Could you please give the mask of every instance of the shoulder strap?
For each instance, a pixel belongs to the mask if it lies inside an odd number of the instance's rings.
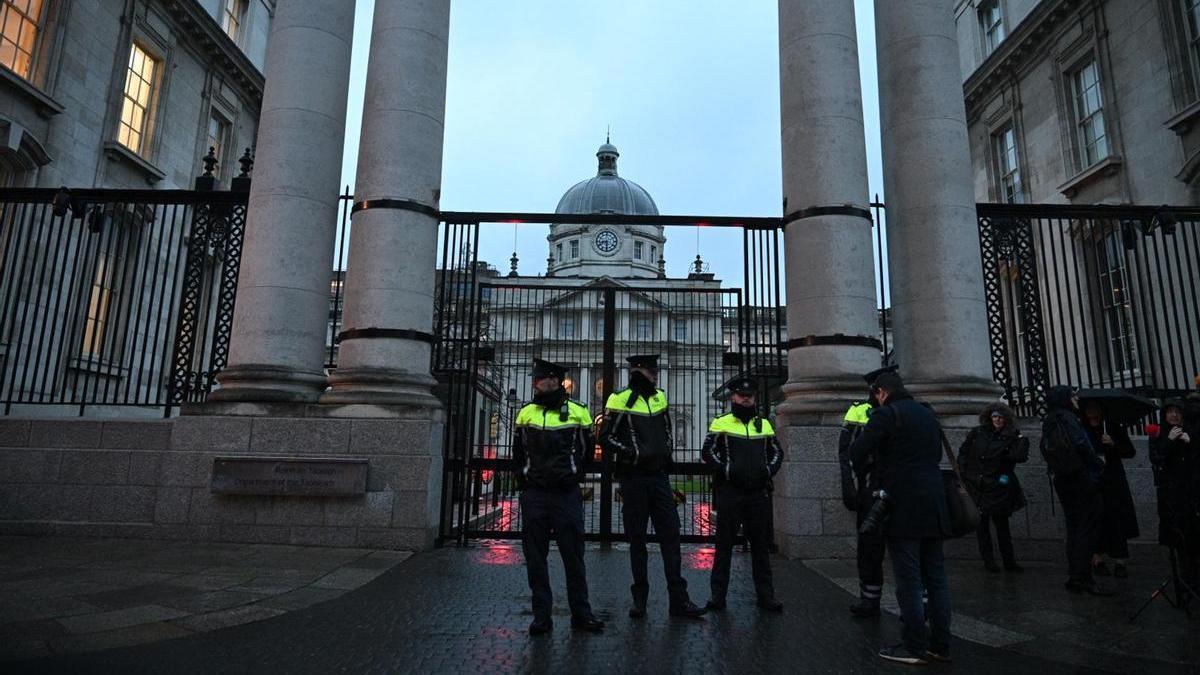
[[[939,427],[939,433],[944,452],[950,463],[953,470],[961,482],[961,476],[959,464],[952,450],[949,442],[944,430]]]

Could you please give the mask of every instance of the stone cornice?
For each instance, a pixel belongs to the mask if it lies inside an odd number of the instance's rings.
[[[257,105],[261,104],[265,80],[264,76],[227,34],[221,30],[215,19],[201,6],[198,0],[163,0],[163,5],[179,25],[194,42],[196,49],[209,58],[212,66],[221,70],[243,88],[244,94]]]
[[[1028,65],[1045,55],[1044,46],[1065,20],[1071,16],[1073,10],[1089,0],[1042,0],[964,82],[964,98],[968,119],[973,119],[977,113],[975,108],[990,97],[997,87],[1019,75]]]

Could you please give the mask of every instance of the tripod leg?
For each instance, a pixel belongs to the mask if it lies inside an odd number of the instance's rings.
[[[1165,595],[1165,589],[1172,581],[1171,577],[1168,577],[1154,590],[1150,596],[1134,614],[1129,619],[1130,623],[1134,622],[1140,615],[1151,603],[1155,598],[1161,595],[1169,601],[1173,607],[1175,606],[1169,597]]]

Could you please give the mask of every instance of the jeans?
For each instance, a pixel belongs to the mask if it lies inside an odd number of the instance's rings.
[[[951,606],[941,539],[917,539],[886,537],[887,549],[892,562],[896,586],[896,596],[901,613],[903,643],[910,652],[921,655],[931,649],[943,654],[949,654],[950,638]],[[928,607],[923,604],[923,592],[928,592]],[[926,613],[928,613],[929,629],[926,628]]]

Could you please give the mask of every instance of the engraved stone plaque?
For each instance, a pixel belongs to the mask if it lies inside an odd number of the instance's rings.
[[[362,495],[366,490],[368,461],[351,459],[309,459],[246,457],[226,457],[214,459],[210,491],[215,494],[248,495],[343,496]]]

